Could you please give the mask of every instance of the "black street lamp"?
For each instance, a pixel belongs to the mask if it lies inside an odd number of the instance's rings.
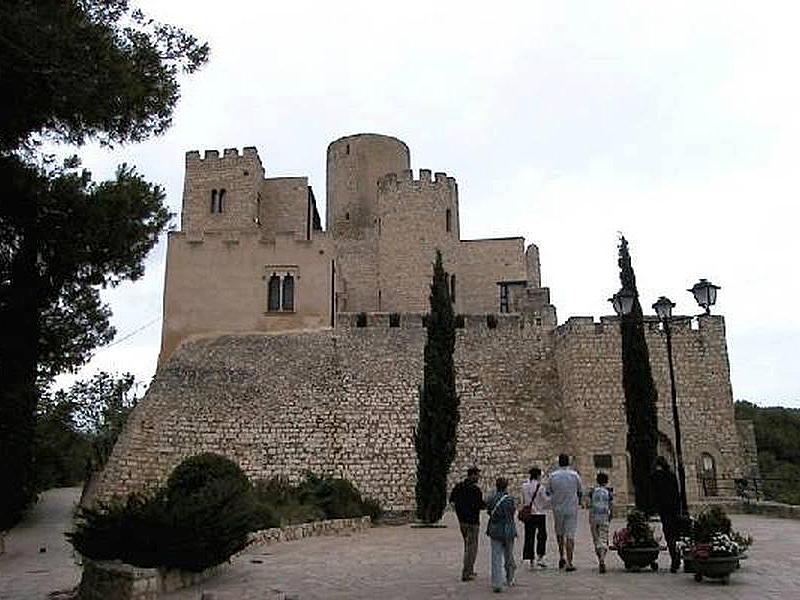
[[[687,290],[693,293],[695,299],[700,306],[705,309],[707,315],[710,315],[710,307],[716,303],[717,290],[721,288],[703,278],[701,278],[691,289]]]
[[[673,360],[672,343],[670,323],[677,320],[691,319],[693,317],[672,317],[672,310],[676,305],[667,298],[662,295],[653,306],[659,319],[662,323],[666,339],[669,372],[671,389],[671,400],[675,439],[675,447],[682,514],[688,515],[688,504],[686,490],[686,481],[682,450],[682,445]],[[696,301],[705,311],[706,316],[710,314],[710,307],[716,303],[717,290],[721,288],[703,278],[688,291],[693,293]],[[632,290],[623,288],[610,299],[617,314],[622,317],[631,313],[635,296]]]
[[[671,333],[670,322],[672,318],[672,309],[676,306],[667,297],[661,296],[653,306],[657,315],[662,322],[666,339],[668,364],[671,388],[671,400],[675,439],[675,446],[681,507],[683,515],[688,515],[688,503],[686,491],[686,481],[682,450],[682,441],[680,427],[674,371]]]

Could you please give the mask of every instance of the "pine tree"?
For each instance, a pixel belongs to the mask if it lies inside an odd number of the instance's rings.
[[[146,181],[135,169],[121,164],[114,179],[96,184],[75,158],[59,166],[46,153],[53,142],[80,146],[91,141],[109,145],[140,141],[167,130],[180,94],[180,72],[193,72],[206,61],[209,47],[175,26],[155,22],[124,0],[6,0],[0,3],[0,165],[3,195],[0,204],[0,450],[0,479],[5,487],[0,497],[0,531],[11,528],[35,495],[32,452],[39,392],[57,375],[85,364],[94,349],[114,338],[109,309],[103,302],[99,290],[142,276],[145,258],[170,220],[163,189]]]
[[[446,506],[448,474],[455,456],[457,429],[459,418],[459,399],[456,393],[453,354],[455,346],[455,319],[441,253],[437,250],[430,296],[430,313],[427,319],[427,340],[424,351],[424,380],[420,389],[419,418],[414,437],[417,456],[416,509],[417,518],[424,523],[431,524],[437,522],[443,514]]]
[[[653,501],[650,483],[650,475],[653,463],[657,455],[657,392],[652,376],[648,349],[645,337],[642,309],[639,300],[635,276],[626,238],[621,237],[619,247],[619,265],[622,288],[633,292],[634,298],[633,307],[629,315],[624,315],[620,320],[620,326],[622,346],[623,382],[628,429],[627,436],[627,450],[631,458],[631,473],[635,495],[635,504],[638,509],[648,513],[653,511]]]

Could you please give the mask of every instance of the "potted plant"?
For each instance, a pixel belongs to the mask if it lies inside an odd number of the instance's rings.
[[[740,560],[746,557],[744,551],[752,544],[752,538],[733,531],[730,520],[722,508],[716,506],[705,509],[694,522],[692,529],[692,539],[689,554],[693,564],[695,580],[699,582],[705,577],[715,579],[720,579],[725,584],[729,583],[730,574],[740,566]]]
[[[615,531],[613,538],[613,547],[617,552],[626,569],[636,571],[648,566],[655,571],[659,568],[657,561],[660,550],[660,545],[654,536],[653,529],[649,524],[646,516],[642,511],[633,510],[628,514],[626,527]]]

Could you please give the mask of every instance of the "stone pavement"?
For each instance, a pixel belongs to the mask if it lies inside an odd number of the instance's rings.
[[[72,589],[79,582],[80,570],[74,560],[71,546],[63,535],[71,525],[73,511],[81,492],[81,488],[61,488],[47,491],[40,495],[39,501],[24,521],[8,533],[6,540],[6,552],[0,556],[0,600],[40,600],[47,597],[49,592]]]
[[[734,527],[752,535],[756,541],[749,558],[732,577],[729,585],[711,582],[696,583],[690,574],[669,574],[667,552],[663,553],[660,562],[665,569],[657,572],[626,573],[614,552],[608,556],[609,573],[598,575],[584,511],[580,526],[575,573],[560,572],[555,568],[531,572],[526,566],[518,571],[518,584],[502,595],[492,594],[489,579],[489,547],[486,536],[482,536],[477,567],[479,579],[468,583],[460,582],[461,539],[453,513],[446,515],[447,529],[413,529],[409,526],[372,528],[368,533],[336,538],[317,538],[254,548],[237,558],[232,566],[216,578],[193,589],[184,590],[168,595],[169,600],[199,600],[203,593],[215,600],[244,600],[264,598],[270,591],[279,590],[298,600],[344,599],[355,600],[512,598],[639,599],[653,600],[682,598],[723,599],[800,598],[800,521],[775,519],[753,516],[733,515]],[[550,533],[548,562],[554,566],[557,562],[555,539]],[[514,554],[521,556],[521,545]]]
[[[202,593],[215,600],[262,600],[279,591],[296,600],[343,599],[355,600],[517,598],[640,599],[652,600],[681,598],[716,599],[771,599],[792,600],[800,597],[800,521],[733,514],[734,527],[754,536],[755,544],[741,570],[734,573],[728,586],[713,582],[696,583],[689,574],[671,574],[667,571],[626,573],[614,552],[608,556],[609,572],[601,577],[597,572],[584,514],[580,526],[575,573],[568,574],[553,568],[531,572],[525,567],[518,571],[518,585],[502,595],[492,594],[488,579],[489,547],[485,536],[481,536],[477,580],[466,584],[460,581],[461,540],[453,513],[446,514],[446,529],[413,529],[408,526],[374,528],[365,533],[339,537],[324,537],[250,548],[216,578],[194,587],[167,595],[168,600],[200,600]],[[78,584],[80,572],[73,559],[71,548],[63,536],[81,490],[73,488],[47,491],[26,521],[9,533],[6,554],[0,556],[0,600],[44,600],[52,591],[69,589]],[[548,560],[553,567],[556,561],[555,541],[550,534]],[[668,567],[668,557],[663,552],[660,564]],[[522,553],[518,543],[516,557]]]

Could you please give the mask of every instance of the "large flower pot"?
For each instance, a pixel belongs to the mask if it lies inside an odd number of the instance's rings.
[[[722,557],[717,557],[699,558],[695,557],[694,561],[695,569],[695,581],[701,582],[704,577],[714,579],[721,579],[724,584],[729,583],[730,574],[738,568],[740,556],[724,556]]]
[[[654,546],[655,547],[635,548],[618,548],[617,551],[620,558],[623,562],[626,570],[637,571],[649,566],[654,571],[658,571],[658,563],[657,563],[660,547]]]

